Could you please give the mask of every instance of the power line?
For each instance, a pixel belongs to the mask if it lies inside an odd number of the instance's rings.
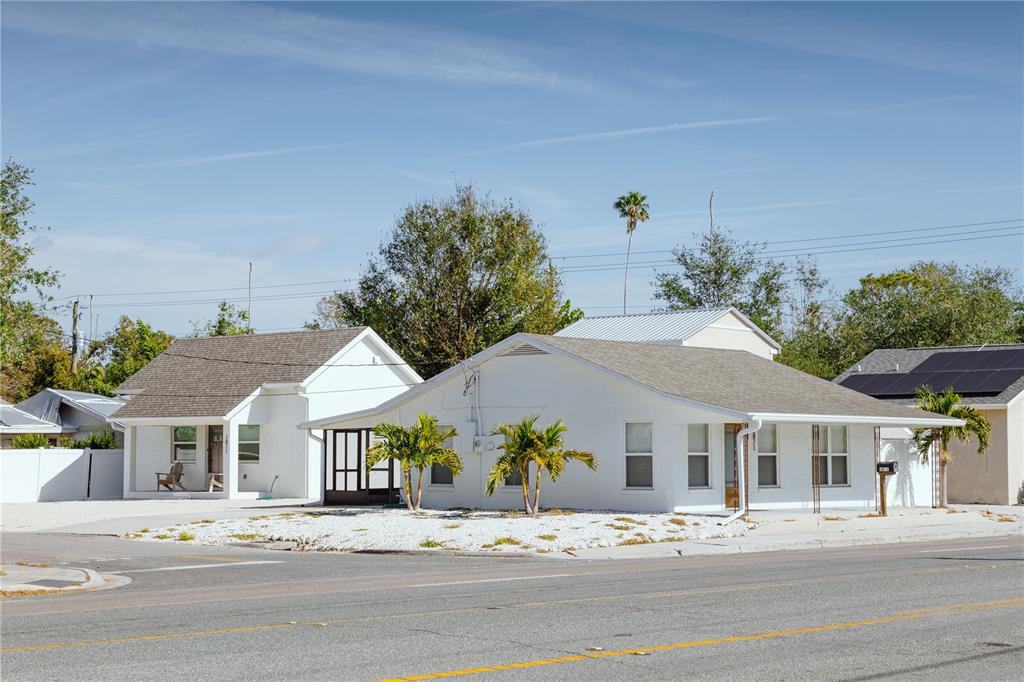
[[[807,255],[824,255],[836,253],[845,253],[915,246],[975,241],[1018,236],[1024,234],[1021,230],[1023,226],[1016,226],[1008,228],[1016,231],[1000,234],[995,234],[982,236],[940,240],[929,240],[900,244],[881,244],[873,241],[871,246],[858,246],[854,248],[846,248],[830,250],[772,254],[759,254],[756,259],[789,258]],[[565,268],[558,272],[567,274],[593,272],[611,271],[624,269],[624,264],[607,263],[590,266],[579,266],[572,268]],[[636,265],[678,265],[677,261],[673,259],[666,260],[644,261],[631,264]]]
[[[141,301],[137,302],[123,301],[94,304],[96,308],[115,308],[156,307],[209,304],[224,302],[235,303],[246,302],[248,297],[240,297],[236,298],[222,298],[200,299],[156,301]],[[325,290],[286,294],[275,294],[251,298],[255,301],[271,301],[292,300],[315,297],[317,298],[338,292],[336,289]]]
[[[812,242],[883,235],[945,230],[1020,222],[1023,218],[1010,219],[961,224],[905,229],[837,235],[824,237],[805,238],[788,240],[770,240],[758,243],[770,245]],[[587,254],[578,254],[563,256],[551,256],[551,260],[563,260],[605,257],[626,256],[625,252],[615,252],[611,253]],[[657,250],[631,251],[635,255],[645,255],[663,253],[673,253],[672,249],[659,249]]]

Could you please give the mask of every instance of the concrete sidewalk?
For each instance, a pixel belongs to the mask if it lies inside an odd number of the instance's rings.
[[[760,525],[743,536],[708,540],[580,549],[573,552],[577,559],[624,559],[764,552],[850,546],[1010,536],[1024,541],[1024,508],[1017,506],[952,505],[950,509],[901,508],[891,511],[888,517],[877,517],[861,510],[831,510],[827,513],[815,514],[799,511],[752,512],[750,517]]]
[[[144,527],[159,528],[207,519],[220,520],[300,510],[307,500],[300,499],[246,500],[192,500],[171,498],[160,500],[110,500],[21,503],[0,503],[0,530],[7,532],[42,532],[117,535],[136,531]]]
[[[0,564],[0,598],[6,598],[32,596],[42,596],[63,593],[90,591],[115,588],[131,582],[129,578],[112,575],[102,575],[86,568],[55,567],[44,564]]]

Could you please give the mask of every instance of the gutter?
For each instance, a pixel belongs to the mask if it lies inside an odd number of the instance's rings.
[[[748,454],[745,447],[745,437],[759,431],[763,425],[762,419],[754,418],[751,425],[740,430],[735,437],[735,452],[737,456],[737,482],[739,499],[738,510],[721,522],[719,525],[726,525],[747,513],[746,484],[745,477]]]

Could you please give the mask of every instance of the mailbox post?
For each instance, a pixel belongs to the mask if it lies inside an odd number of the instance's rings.
[[[884,517],[887,516],[886,483],[887,477],[896,474],[898,470],[898,462],[893,461],[876,462],[876,470],[879,477],[880,499],[880,515]]]

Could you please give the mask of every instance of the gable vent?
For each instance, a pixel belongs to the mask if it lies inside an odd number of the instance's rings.
[[[540,355],[547,355],[547,352],[529,344],[522,344],[502,354],[504,356],[517,356]]]

